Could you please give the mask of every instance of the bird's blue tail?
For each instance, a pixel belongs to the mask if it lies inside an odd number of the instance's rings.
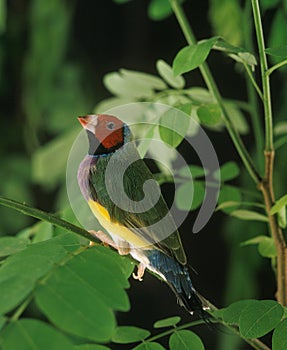
[[[161,273],[165,278],[168,284],[176,295],[178,299],[180,305],[184,307],[189,313],[195,312],[202,318],[207,321],[209,317],[205,310],[206,308],[192,284],[191,280],[187,266],[183,266],[176,261],[176,260],[160,251],[152,250],[149,256],[150,263],[153,268]]]

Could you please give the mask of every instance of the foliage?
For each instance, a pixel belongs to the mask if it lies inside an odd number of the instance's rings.
[[[172,60],[160,58],[156,61],[154,74],[123,68],[107,73],[103,78],[103,84],[112,96],[100,101],[94,101],[86,91],[82,66],[69,56],[69,41],[75,6],[74,2],[31,0],[25,10],[27,51],[21,56],[14,41],[21,36],[19,13],[0,0],[0,73],[6,78],[5,66],[11,61],[14,70],[13,83],[21,84],[20,95],[15,95],[23,129],[17,115],[12,128],[4,125],[2,130],[8,136],[1,138],[1,193],[16,200],[12,202],[1,197],[0,280],[0,345],[3,350],[26,349],[108,349],[127,344],[127,348],[153,350],[164,349],[160,339],[168,336],[169,349],[207,349],[206,340],[199,337],[193,329],[204,321],[182,322],[180,315],[157,320],[149,330],[133,325],[118,325],[118,312],[128,312],[131,307],[127,291],[130,285],[128,280],[134,268],[134,261],[97,244],[89,248],[88,239],[96,240],[82,229],[67,205],[65,193],[65,170],[68,153],[79,130],[74,124],[74,117],[96,104],[94,111],[101,112],[126,103],[147,101],[163,103],[174,107],[187,114],[179,123],[177,114],[167,113],[159,118],[162,126],[149,129],[149,137],[157,136],[174,148],[181,147],[184,134],[195,135],[194,120],[204,127],[211,136],[229,134],[242,162],[222,160],[219,172],[212,174],[213,178],[221,181],[221,190],[216,211],[228,218],[226,241],[231,253],[229,259],[230,272],[226,283],[225,308],[219,310],[208,302],[213,321],[239,336],[235,339],[220,333],[219,350],[240,349],[240,339],[256,349],[269,349],[265,336],[269,335],[274,350],[283,350],[286,346],[287,323],[286,318],[287,295],[286,284],[287,268],[284,264],[286,249],[285,235],[287,198],[284,171],[284,154],[287,141],[286,106],[286,76],[287,2],[282,0],[267,0],[246,2],[209,0],[209,19],[215,35],[197,42],[183,10],[183,5],[188,5],[188,1],[170,0],[149,0],[146,14],[151,20],[162,21],[175,14],[187,41],[187,45],[177,51]],[[179,186],[175,196],[175,203],[180,210],[193,211],[201,207],[205,194],[205,169],[195,163],[177,170]],[[247,99],[222,97],[207,64],[213,56],[233,66],[239,75],[233,80],[245,79]],[[253,281],[259,269],[267,260],[278,284],[277,300],[257,300],[258,288]],[[6,117],[14,110],[8,102],[13,86],[12,82],[6,87],[1,85],[0,94],[6,102],[2,116]],[[56,216],[20,203],[25,201],[35,206],[41,196],[53,198],[53,203],[45,202],[45,209],[59,212]],[[276,95],[271,106],[270,83],[275,75],[282,94]],[[200,70],[206,86],[190,84],[189,76]],[[268,37],[262,37],[259,12],[269,20]],[[155,176],[161,185],[173,181],[159,165],[159,171]],[[166,151],[162,155],[171,164],[175,159],[174,152]],[[245,134],[254,141],[248,151],[243,142]],[[147,152],[147,145],[141,143],[139,147],[142,156]],[[276,149],[277,171],[273,169],[273,153]],[[129,5],[130,0],[114,0],[119,4]],[[21,57],[21,80],[16,74]],[[257,44],[251,40],[254,28],[257,35]],[[9,44],[14,44],[15,52],[9,53]],[[40,219],[38,223],[30,222],[30,216]],[[247,294],[238,294],[243,285]],[[274,179],[276,198],[273,193],[272,175]],[[256,191],[256,186],[262,191],[263,199]],[[247,274],[243,268],[249,262]],[[274,125],[271,110],[275,112]],[[264,110],[261,118],[260,103]],[[141,136],[140,127],[135,134]],[[2,148],[11,150],[8,155]],[[13,36],[10,26],[15,26]],[[52,45],[48,51],[46,42]]]

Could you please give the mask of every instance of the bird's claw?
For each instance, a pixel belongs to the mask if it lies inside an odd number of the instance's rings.
[[[134,279],[141,281],[144,279],[142,277],[144,276],[145,268],[145,267],[141,262],[138,266],[137,274],[133,273],[132,275]]]
[[[101,231],[90,230],[89,233],[91,234],[100,240],[105,247],[112,247],[117,250],[120,255],[126,255],[130,253],[130,249],[129,246],[117,246],[115,243],[108,235]],[[92,246],[96,244],[92,241],[90,241],[89,246]]]

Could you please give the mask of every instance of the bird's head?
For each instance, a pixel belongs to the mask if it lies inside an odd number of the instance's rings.
[[[113,152],[123,146],[127,139],[129,132],[128,126],[118,118],[114,116],[103,114],[99,114],[95,115],[89,115],[77,117],[79,121],[88,134],[89,142],[89,154],[93,155],[108,154]]]

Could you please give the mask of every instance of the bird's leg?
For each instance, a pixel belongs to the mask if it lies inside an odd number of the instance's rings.
[[[132,275],[134,279],[141,281],[143,280],[142,278],[144,274],[145,270],[145,265],[142,263],[141,262],[138,266],[137,274],[133,273],[133,275]]]
[[[101,231],[89,230],[88,232],[92,235],[99,239],[105,246],[111,246],[115,248],[115,244],[111,238],[108,235]],[[92,242],[94,241],[90,241],[89,245],[92,246],[96,243]]]
[[[115,243],[108,235],[101,231],[89,230],[89,233],[96,237],[97,238],[102,242],[104,246],[110,246],[117,250],[120,255],[126,255],[130,253],[130,249],[128,245],[126,246],[119,246],[115,244]],[[92,246],[94,245],[94,242],[90,241],[89,245]]]

